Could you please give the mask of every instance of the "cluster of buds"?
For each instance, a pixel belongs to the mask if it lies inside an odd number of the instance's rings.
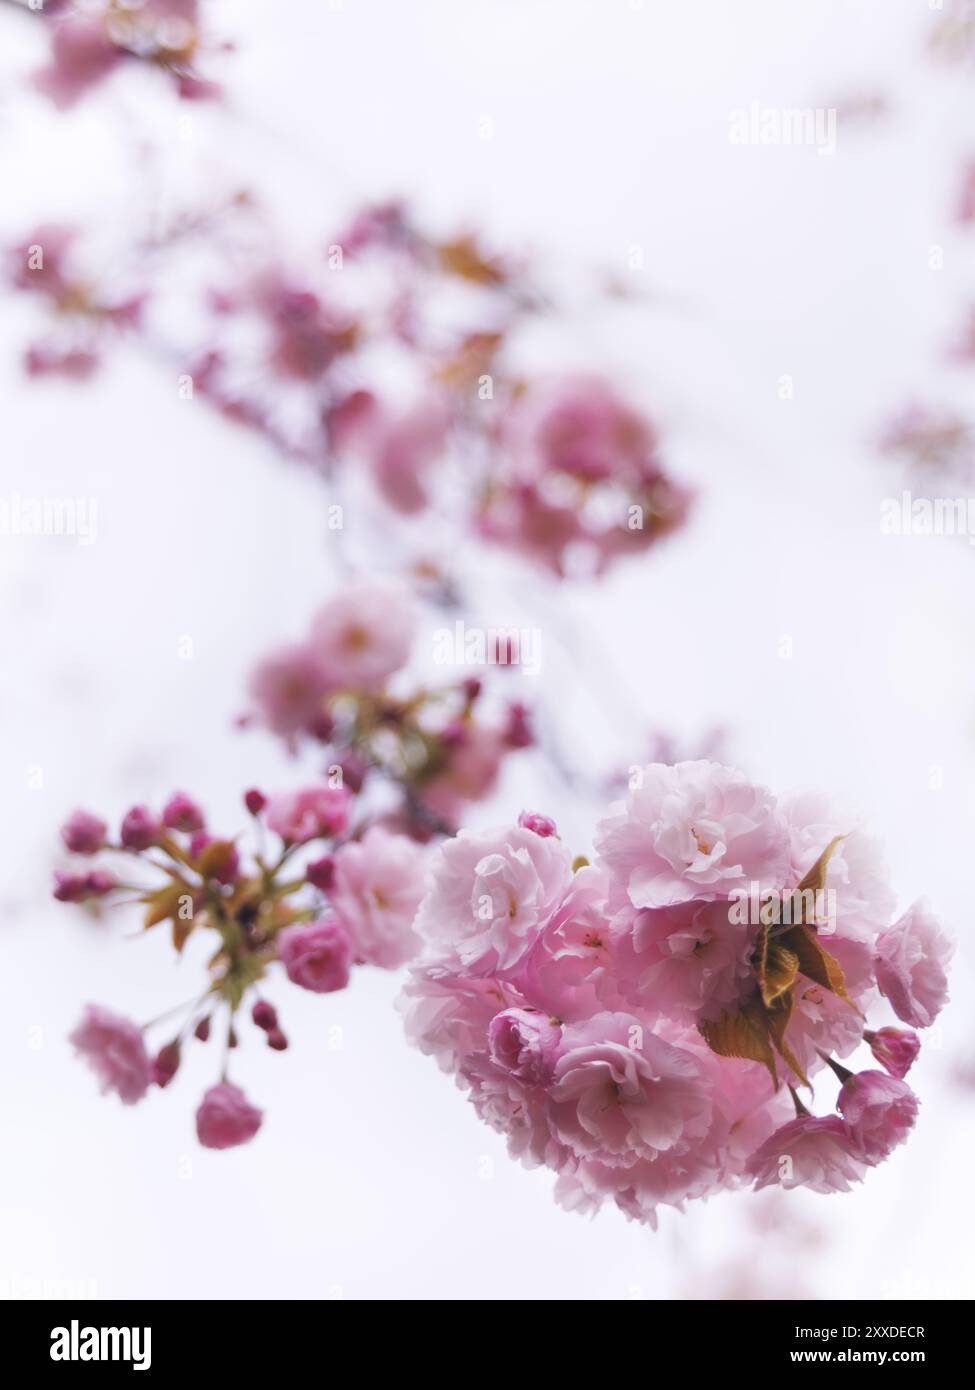
[[[181,953],[192,934],[210,933],[216,947],[208,959],[208,982],[195,1001],[182,1009],[179,1028],[150,1050],[144,1028],[100,1006],[89,1006],[70,1039],[109,1091],[114,1091],[126,1105],[142,1100],[153,1086],[167,1087],[179,1069],[183,1047],[192,1039],[205,1044],[219,1025],[225,1044],[219,1079],[206,1093],[196,1114],[197,1135],[206,1148],[227,1148],[250,1140],[261,1126],[262,1114],[228,1078],[228,1058],[240,1039],[240,1020],[246,1010],[272,1050],[283,1051],[289,1045],[275,1009],[261,994],[262,981],[279,969],[295,986],[321,994],[346,988],[355,967],[367,964],[394,970],[415,954],[418,943],[411,926],[423,889],[425,850],[414,841],[377,824],[358,830],[351,825],[355,798],[346,786],[312,786],[270,797],[253,788],[244,801],[260,848],[245,856],[234,837],[212,834],[198,805],[182,792],[173,795],[158,815],[145,806],[131,807],[113,839],[105,822],[88,811],[76,811],[61,829],[65,849],[88,860],[112,852],[127,866],[116,874],[99,867],[57,874],[55,897],[75,903],[94,898],[141,903],[146,930],[168,925],[175,951]]]
[[[318,611],[305,638],[268,655],[255,669],[250,687],[257,719],[295,749],[304,744],[320,744],[327,759],[327,776],[356,792],[386,789],[385,821],[420,841],[456,830],[465,805],[483,799],[494,789],[505,756],[534,742],[528,710],[520,701],[513,701],[491,719],[480,714],[484,687],[480,678],[471,676],[434,688],[420,687],[399,695],[391,683],[409,658],[416,625],[412,607],[404,589],[383,581],[364,581],[347,587]]]

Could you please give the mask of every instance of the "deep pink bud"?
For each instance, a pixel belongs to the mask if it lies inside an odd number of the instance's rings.
[[[529,711],[525,705],[520,702],[513,702],[508,709],[508,716],[503,736],[506,744],[510,747],[516,749],[526,748],[534,745],[535,739],[531,726]]]
[[[368,761],[356,753],[348,753],[338,763],[342,770],[343,784],[353,793],[358,793],[362,787],[369,768]]]
[[[205,821],[201,809],[184,793],[178,792],[173,794],[163,810],[162,821],[166,827],[188,833],[201,831],[204,827]]]
[[[192,835],[189,846],[189,854],[192,859],[198,859],[210,843],[212,843],[214,837],[204,830],[198,830]]]
[[[258,816],[263,810],[267,803],[267,798],[261,791],[255,788],[251,788],[245,792],[244,799],[247,810],[253,816]]]
[[[467,703],[472,704],[478,697],[482,690],[482,682],[480,678],[476,677],[469,677],[464,680],[462,687]]]
[[[287,1050],[289,1044],[286,1037],[280,1029],[274,1028],[268,1032],[267,1039],[268,1046],[274,1050],[279,1051]]]
[[[554,821],[548,817],[538,813],[531,813],[523,811],[518,818],[518,825],[532,831],[542,837],[557,837],[558,832]]]
[[[57,901],[69,903],[78,903],[107,894],[117,885],[112,875],[102,869],[85,874],[57,871],[54,876],[55,880],[53,895]]]
[[[165,1088],[174,1077],[179,1067],[180,1061],[180,1047],[177,1040],[163,1046],[152,1061],[151,1066],[152,1080],[161,1088]]]
[[[891,1076],[901,1080],[907,1074],[920,1052],[921,1044],[919,1037],[913,1030],[890,1027],[886,1027],[875,1032],[866,1031],[863,1036],[870,1046],[874,1057]]]
[[[252,1010],[252,1018],[254,1023],[263,1030],[268,1031],[274,1030],[277,1026],[277,1014],[273,1006],[268,1001],[260,1000],[254,1003]]]
[[[61,828],[61,836],[64,844],[70,852],[87,855],[96,853],[104,846],[107,829],[106,823],[89,812],[80,809],[73,812]]]
[[[307,866],[306,875],[308,883],[322,891],[328,891],[331,887],[334,880],[335,862],[333,856],[327,855],[312,862]]]
[[[199,1142],[206,1148],[223,1149],[243,1144],[255,1136],[262,1123],[263,1112],[250,1104],[240,1088],[226,1081],[208,1089],[196,1113],[196,1126]]]
[[[195,1037],[201,1041],[206,1042],[210,1034],[210,1017],[205,1017],[199,1021],[194,1030]]]
[[[123,820],[121,830],[121,843],[128,848],[138,851],[146,850],[156,843],[159,833],[159,823],[145,805],[137,805],[129,810]]]

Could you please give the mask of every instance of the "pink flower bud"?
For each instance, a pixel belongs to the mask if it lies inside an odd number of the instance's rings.
[[[482,682],[480,678],[476,677],[467,677],[462,684],[462,687],[467,705],[473,704],[480,694],[482,690]]]
[[[276,1010],[268,1001],[259,1000],[252,1006],[252,1020],[261,1030],[270,1031],[277,1027],[277,1017]]]
[[[510,748],[521,749],[533,746],[535,739],[531,726],[529,712],[526,706],[520,702],[514,702],[509,705],[507,722],[504,731],[504,741]]]
[[[67,849],[73,853],[88,855],[96,853],[104,846],[107,827],[105,822],[88,812],[80,809],[73,812],[61,829],[61,837]]]
[[[180,1047],[177,1040],[162,1047],[153,1060],[151,1066],[152,1080],[161,1088],[165,1088],[174,1077],[179,1067],[180,1061]]]
[[[177,792],[170,799],[163,810],[162,819],[163,825],[169,828],[188,833],[201,831],[205,824],[204,816],[198,805],[189,798],[185,793]]]
[[[290,980],[301,987],[316,992],[332,992],[343,988],[348,984],[353,956],[352,942],[346,929],[337,921],[327,919],[308,924],[298,924],[284,929],[277,937],[278,953]]]
[[[548,817],[537,813],[522,812],[518,820],[518,825],[532,831],[542,837],[557,837],[557,830],[555,822]]]
[[[268,1032],[267,1039],[268,1046],[274,1050],[279,1051],[287,1050],[289,1045],[286,1037],[279,1028],[273,1028]]]
[[[334,880],[335,862],[333,856],[327,855],[312,862],[307,866],[306,875],[308,883],[322,891],[328,891],[332,886]]]
[[[144,851],[156,843],[159,835],[159,823],[145,805],[136,805],[129,810],[123,820],[121,830],[121,841],[125,847],[138,851]]]
[[[870,1046],[874,1057],[891,1076],[901,1080],[907,1074],[920,1052],[921,1042],[914,1030],[886,1027],[874,1032],[866,1031],[863,1036]]]
[[[205,1042],[209,1039],[211,1025],[209,1017],[205,1017],[199,1021],[194,1030],[194,1036],[201,1041]]]
[[[259,816],[267,804],[267,799],[263,793],[254,787],[245,792],[244,799],[247,810],[253,816]]]
[[[105,896],[117,885],[112,875],[103,870],[95,870],[85,874],[60,871],[54,872],[55,884],[53,895],[56,900],[67,903],[81,903],[93,897]]]
[[[243,1091],[229,1082],[222,1082],[207,1091],[196,1113],[196,1130],[199,1141],[203,1147],[220,1150],[237,1146],[250,1141],[261,1127],[263,1112],[249,1103]]]

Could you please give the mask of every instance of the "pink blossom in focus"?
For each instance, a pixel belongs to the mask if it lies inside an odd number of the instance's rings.
[[[865,1071],[850,1077],[842,1086],[837,1102],[837,1107],[848,1125],[859,1151],[869,1163],[876,1164],[887,1158],[894,1148],[906,1140],[917,1118],[918,1099],[904,1081],[879,1071]]]
[[[596,829],[596,847],[613,883],[612,905],[645,908],[666,907],[696,899],[718,899],[754,880],[765,886],[780,887],[787,882],[788,842],[786,826],[768,790],[751,784],[741,772],[702,760],[671,765],[652,764],[642,769],[641,785],[630,791],[626,801],[615,803]]]
[[[342,833],[347,823],[351,795],[345,787],[312,787],[293,792],[277,794],[268,800],[265,820],[268,828],[289,843],[302,844],[317,838],[330,838]]]
[[[651,1157],[684,1141],[701,1138],[711,1121],[711,1099],[700,1064],[694,1056],[658,1038],[633,1014],[604,1013],[565,1028],[552,1085],[553,1125],[557,1135],[580,1157],[602,1154],[611,1162],[628,1163],[642,1157]]]
[[[414,956],[420,945],[420,939],[413,930],[413,922],[424,893],[425,857],[423,850],[407,837],[393,834],[378,825],[369,828],[360,841],[349,841],[336,850],[332,860],[332,878],[328,891],[331,904],[350,933],[357,958],[387,969],[395,969]]]
[[[325,919],[308,924],[297,924],[286,928],[277,935],[278,954],[291,981],[301,987],[317,993],[333,992],[345,988],[349,982],[353,953],[353,944],[348,932],[341,923],[333,919]]]
[[[416,619],[406,592],[395,584],[379,581],[363,581],[345,589],[319,611],[312,625],[311,647],[331,686],[346,689],[360,689],[380,686],[407,662],[414,634]]]
[[[207,1090],[196,1113],[196,1132],[202,1147],[221,1150],[237,1146],[250,1141],[261,1127],[264,1112],[249,1103],[242,1089],[228,1082],[222,1082]]]
[[[780,1127],[755,1153],[748,1163],[748,1172],[755,1180],[755,1190],[776,1184],[788,1189],[803,1185],[823,1194],[848,1191],[853,1183],[861,1181],[867,1166],[847,1124],[836,1115],[821,1117],[803,1115]]]
[[[523,811],[518,817],[518,825],[544,837],[557,836],[556,823],[548,817],[540,814]]]
[[[878,988],[889,1000],[898,1017],[913,1027],[928,1027],[933,1023],[947,999],[947,967],[954,952],[954,944],[925,903],[917,902],[899,920],[881,934],[876,943],[876,971]]]
[[[440,848],[431,869],[432,887],[420,906],[415,928],[448,959],[456,959],[472,974],[490,973],[515,967],[531,947],[535,934],[562,901],[573,877],[568,852],[559,840],[541,837],[519,826],[491,831],[463,831]]]
[[[561,1027],[543,1013],[521,1008],[511,1008],[498,1013],[491,1022],[488,1031],[488,1042],[492,1061],[505,1072],[528,1084],[542,1084],[550,1080],[561,1037]]]
[[[151,1078],[151,1064],[140,1029],[127,1019],[98,1005],[87,1005],[81,1021],[69,1037],[77,1052],[85,1059],[101,1081],[103,1093],[115,1090],[124,1104],[131,1105],[142,1099],[148,1089]]]

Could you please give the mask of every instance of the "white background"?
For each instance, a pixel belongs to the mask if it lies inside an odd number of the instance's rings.
[[[919,391],[963,402],[971,384],[936,361],[974,279],[972,250],[947,224],[959,159],[975,140],[964,75],[926,62],[922,44],[933,15],[921,0],[752,0],[631,4],[626,0],[344,0],[214,6],[213,30],[240,39],[225,65],[231,112],[179,107],[159,83],[133,72],[65,117],[17,84],[42,55],[37,22],[0,7],[0,229],[7,240],[52,217],[95,221],[109,238],[133,211],[139,131],[152,132],[185,185],[246,175],[269,189],[298,248],[333,230],[356,200],[406,192],[433,225],[484,224],[499,243],[532,246],[570,296],[595,267],[626,271],[631,246],[644,249],[643,306],[613,323],[587,312],[539,348],[616,376],[661,422],[672,467],[701,488],[693,525],[659,553],[618,568],[602,586],[558,591],[531,576],[488,593],[492,620],[542,625],[546,700],[560,703],[574,759],[595,775],[641,758],[645,726],[695,735],[716,719],[729,725],[735,760],[779,791],[829,791],[885,839],[900,903],[926,893],[960,937],[950,1008],[914,1074],[923,1106],[916,1137],[851,1197],[797,1193],[772,1211],[750,1194],[732,1194],[684,1215],[666,1211],[657,1235],[607,1210],[590,1223],[558,1210],[549,1174],[520,1169],[431,1062],[406,1046],[393,1005],[398,979],[364,970],[343,996],[277,995],[293,1048],[281,1057],[253,1043],[236,1054],[236,1076],[268,1113],[259,1139],[237,1152],[208,1153],[195,1146],[191,1114],[218,1061],[200,1046],[170,1088],[131,1110],[100,1097],[64,1039],[85,999],[146,1018],[196,991],[191,962],[175,965],[163,936],[137,937],[134,920],[96,924],[48,899],[59,820],[77,803],[118,815],[134,798],[158,802],[176,785],[199,795],[218,824],[236,831],[243,785],[288,785],[299,773],[268,740],[234,730],[249,664],[274,641],[297,634],[334,583],[322,485],[176,396],[174,382],[127,351],[88,389],[25,383],[16,358],[33,321],[29,304],[3,299],[2,493],[98,498],[98,543],[0,537],[4,644],[0,681],[3,883],[0,892],[0,1293],[30,1290],[32,1281],[92,1281],[101,1296],[610,1298],[808,1292],[827,1297],[972,1296],[974,1094],[957,1085],[956,1068],[970,1066],[975,557],[965,539],[882,536],[880,499],[900,493],[902,476],[872,448],[884,416]],[[728,112],[741,107],[823,105],[879,90],[891,101],[884,123],[841,126],[837,153],[729,145]],[[583,853],[595,808],[570,801],[529,758],[480,820],[550,809]],[[575,632],[576,664],[561,658],[543,617],[555,605]],[[930,246],[945,247],[945,269],[929,270]]]

